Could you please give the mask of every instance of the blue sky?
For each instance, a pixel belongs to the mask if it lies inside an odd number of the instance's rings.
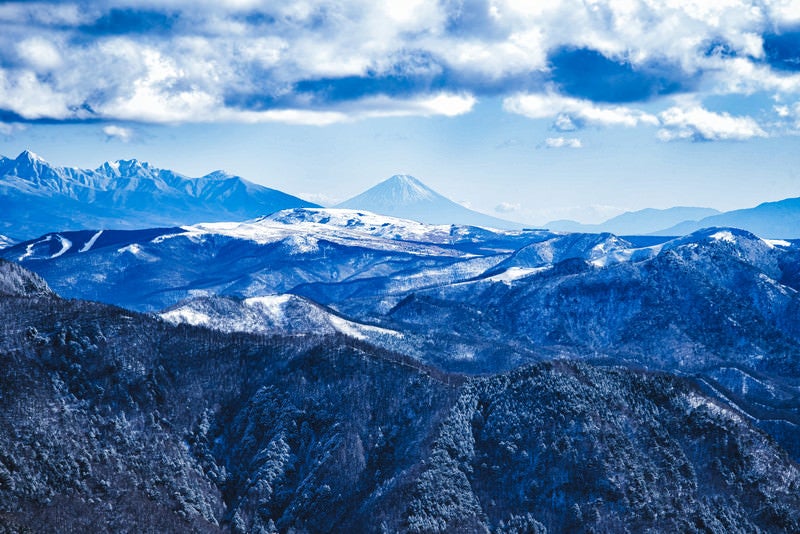
[[[11,156],[28,147],[59,166],[97,167],[103,160],[135,157],[194,177],[221,168],[257,182],[324,203],[343,200],[395,173],[411,173],[447,196],[487,213],[534,224],[565,217],[593,223],[625,210],[697,204],[725,210],[800,195],[800,4],[795,1],[591,1],[450,0],[437,2],[199,0],[111,1],[93,2],[5,2],[0,5],[0,153]]]

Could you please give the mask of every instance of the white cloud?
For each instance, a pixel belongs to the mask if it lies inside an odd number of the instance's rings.
[[[547,138],[544,143],[545,148],[582,148],[582,143],[580,139],[576,138],[554,137],[552,138]]]
[[[52,42],[40,37],[32,37],[17,44],[17,51],[22,60],[26,62],[38,71],[48,71],[59,67],[62,63],[61,55],[56,47]]]
[[[661,113],[660,117],[662,128],[658,133],[658,137],[662,140],[667,141],[682,139],[711,141],[726,140],[744,140],[756,137],[767,137],[766,133],[753,118],[745,116],[732,116],[726,112],[720,113],[712,112],[698,106],[686,109],[678,107],[672,107]]]
[[[508,111],[536,119],[556,118],[555,126],[560,129],[569,130],[574,128],[576,122],[602,126],[618,126],[633,127],[641,124],[658,125],[658,119],[652,115],[630,107],[614,105],[599,105],[587,100],[583,100],[561,96],[552,92],[538,94],[534,93],[526,94],[521,94],[506,98],[503,103],[504,108]]]
[[[633,127],[658,124],[658,118],[631,105],[603,104],[564,96],[545,84],[549,74],[548,54],[559,47],[588,48],[630,63],[636,73],[654,63],[670,65],[704,94],[750,94],[757,91],[771,91],[792,97],[800,95],[800,73],[776,71],[763,62],[763,32],[793,26],[800,22],[800,9],[794,0],[719,0],[711,3],[700,0],[553,1],[491,0],[485,21],[475,9],[468,24],[456,31],[459,10],[445,2],[374,0],[305,0],[301,2],[267,2],[259,0],[141,0],[112,0],[84,5],[76,2],[20,2],[0,4],[0,89],[0,108],[28,118],[80,119],[91,113],[97,119],[172,122],[231,120],[238,121],[281,121],[320,124],[391,115],[458,115],[469,112],[482,95],[501,95],[508,111],[534,118],[553,118],[556,128],[564,132],[585,125]],[[179,15],[173,31],[85,31],[116,6],[135,15],[138,9]],[[369,91],[348,93],[346,83],[328,96],[325,86],[349,76],[377,79]],[[269,31],[241,15],[257,10],[270,20]],[[320,80],[321,86],[297,95],[296,85]],[[710,45],[715,44],[727,53],[706,54]],[[402,84],[416,76],[423,81],[405,88]]]
[[[733,58],[722,63],[717,71],[708,76],[714,81],[713,92],[720,94],[739,94],[748,95],[761,91],[774,91],[778,93],[791,95],[800,93],[800,73],[790,72],[779,72],[771,69],[766,65],[756,63],[747,58]]]
[[[122,127],[115,125],[106,125],[102,130],[108,139],[113,139],[118,140],[124,142],[129,142],[133,137],[133,132],[131,129]]]
[[[0,135],[8,137],[12,136],[16,132],[26,129],[26,127],[24,124],[11,122],[11,123],[4,122],[0,122]]]
[[[789,117],[791,112],[789,106],[783,105],[777,105],[773,106],[773,108],[776,113],[779,117],[784,118]]]
[[[74,113],[70,111],[70,94],[59,91],[51,85],[43,81],[33,72],[29,70],[6,71],[0,70],[0,108],[14,111],[22,117],[28,119],[36,119],[45,117],[59,119],[77,115],[81,112]]]
[[[778,118],[772,125],[773,129],[781,133],[790,133],[795,135],[800,133],[800,102],[796,102],[792,104],[774,105],[773,110]]]
[[[511,213],[520,211],[521,207],[519,203],[506,202],[502,202],[496,206],[495,206],[494,210],[499,213]]]

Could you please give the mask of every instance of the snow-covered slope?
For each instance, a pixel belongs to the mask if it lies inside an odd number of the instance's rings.
[[[0,235],[0,249],[6,248],[16,244],[17,241],[9,237],[4,235]]]
[[[286,208],[316,206],[311,203],[279,191],[258,185],[220,171],[198,178],[189,178],[169,170],[160,169],[134,159],[108,162],[93,170],[53,166],[31,152],[25,151],[16,158],[0,158],[0,230],[16,236],[30,238],[47,232],[93,228],[126,229],[196,223],[202,221],[241,220],[268,214]]]
[[[41,277],[25,269],[14,263],[0,259],[0,297],[14,296],[19,297],[46,296],[54,296],[47,284]]]
[[[155,311],[195,297],[235,297],[192,300],[168,312],[173,319],[230,330],[344,332],[391,349],[402,344],[402,352],[446,369],[469,372],[493,372],[540,359],[569,358],[607,358],[652,368],[702,374],[711,388],[732,401],[785,443],[800,443],[800,418],[787,407],[798,398],[794,376],[800,376],[800,249],[795,241],[765,239],[735,228],[710,228],[674,240],[622,239],[610,234],[559,234],[544,232],[490,231],[473,227],[434,226],[355,210],[335,209],[295,209],[241,223],[211,223],[145,231],[90,231],[53,233],[0,251],[0,256],[17,261],[41,275],[57,291],[67,297],[100,300],[139,310]],[[756,379],[774,390],[774,398],[743,387]],[[741,369],[747,376],[721,371],[723,367]]]
[[[341,333],[357,339],[368,340],[376,344],[384,344],[396,341],[404,337],[400,333],[387,329],[359,323],[347,319],[305,298],[289,294],[280,294],[238,299],[227,297],[203,297],[185,301],[160,313],[161,318],[173,323],[184,323],[212,328],[225,332],[246,332],[275,335],[327,334]]]
[[[191,297],[221,294],[244,298],[294,291],[310,284],[324,284],[349,291],[361,291],[368,287],[368,294],[406,290],[434,283],[448,283],[476,276],[525,244],[545,238],[550,234],[515,231],[490,231],[476,227],[436,226],[354,210],[305,208],[279,212],[269,216],[244,222],[212,223],[143,231],[86,231],[51,234],[4,249],[0,255],[46,274],[64,296],[96,299],[142,310],[157,310]]]
[[[471,210],[452,201],[431,189],[413,176],[405,175],[395,175],[364,192],[338,205],[336,207],[370,211],[395,217],[415,220],[431,224],[453,224],[470,225],[494,228],[517,229],[522,228],[522,224],[504,220]]]

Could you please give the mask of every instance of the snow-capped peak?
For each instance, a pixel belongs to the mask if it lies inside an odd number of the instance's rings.
[[[397,216],[396,210],[413,207],[424,206],[428,209],[434,202],[450,202],[411,175],[394,175],[359,195],[341,204],[336,207],[362,209]]]
[[[142,162],[134,158],[129,160],[119,160],[115,162],[118,168],[123,169],[150,169],[151,167],[148,162]]]
[[[45,160],[35,153],[31,151],[26,149],[17,156],[16,161],[21,162],[26,161],[42,163],[45,163]]]
[[[416,202],[422,200],[432,200],[438,195],[423,183],[411,175],[399,174],[391,177],[374,188],[385,194],[397,204],[406,204]]]
[[[108,161],[102,164],[96,171],[111,176],[134,176],[143,173],[148,174],[154,170],[149,163],[140,161],[136,159],[125,160]]]
[[[521,224],[506,221],[481,213],[470,210],[434,191],[413,176],[397,174],[362,193],[336,206],[338,208],[364,210],[400,218],[414,220],[432,224],[454,224],[478,226],[489,228],[522,228]]]
[[[211,180],[225,180],[238,177],[224,170],[216,170],[204,176],[203,178]]]

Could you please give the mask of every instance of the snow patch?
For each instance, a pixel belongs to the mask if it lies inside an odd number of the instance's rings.
[[[117,250],[118,253],[123,253],[127,252],[132,254],[135,256],[139,256],[143,255],[143,251],[141,250],[141,246],[135,243],[134,244],[128,245]]]
[[[176,324],[184,323],[196,326],[205,326],[211,323],[210,317],[206,314],[188,307],[181,307],[183,308],[159,314],[161,317],[171,323]]]
[[[306,235],[301,235],[292,235],[283,240],[283,245],[287,248],[290,255],[297,255],[315,252],[319,250],[318,240],[312,236]]]
[[[335,329],[341,333],[360,340],[366,339],[365,335],[349,321],[332,314],[329,318],[330,323]]]
[[[34,242],[27,245],[25,251],[17,260],[21,262],[27,259],[55,259],[66,253],[72,246],[72,242],[60,235],[56,234],[57,235],[49,235],[39,241]],[[54,239],[59,240],[61,248],[59,251],[52,255],[44,257],[35,257],[35,248],[39,245],[52,241]]]
[[[548,266],[544,267],[531,268],[517,267],[511,267],[499,274],[488,277],[484,280],[492,282],[502,282],[510,285],[511,282],[521,279],[536,273],[544,271],[551,268]]]
[[[781,247],[791,248],[791,243],[785,240],[775,239],[762,239],[763,242],[767,244],[770,248]]]
[[[736,411],[725,409],[716,403],[693,392],[684,396],[692,409],[697,409],[701,407],[705,408],[711,413],[715,415],[727,418],[738,423],[743,423],[744,421],[740,414],[746,414],[738,406],[729,399],[720,393],[717,389],[712,387],[707,381],[703,380],[704,383],[710,387],[735,409]]]
[[[100,230],[93,235],[84,245],[79,251],[79,253],[83,253],[89,251],[103,232],[103,230]]]
[[[22,262],[26,259],[32,257],[34,253],[34,249],[36,245],[47,242],[51,240],[52,236],[48,236],[40,241],[35,242],[27,245],[25,253],[18,258],[18,261]]]
[[[282,294],[280,295],[270,295],[251,297],[244,300],[244,304],[247,306],[252,306],[257,305],[265,307],[278,309],[292,300],[293,296],[289,294]]]
[[[0,235],[0,249],[7,248],[12,246],[17,243],[16,242],[16,241],[4,235]]]
[[[723,230],[715,233],[709,236],[710,239],[718,241],[722,241],[736,244],[736,239],[732,232],[727,230]]]
[[[54,259],[61,256],[69,250],[72,246],[72,242],[66,238],[60,235],[56,235],[56,238],[60,240],[61,246],[62,248],[56,253],[49,258]]]
[[[356,323],[332,314],[328,316],[329,322],[335,329],[341,333],[360,340],[365,340],[369,338],[369,334],[381,334],[390,335],[399,338],[404,337],[402,333],[396,331],[378,327]]]
[[[140,244],[134,243],[118,249],[117,252],[120,254],[129,253],[135,257],[148,262],[154,262],[159,261],[157,257],[144,251]],[[192,293],[190,290],[190,296]]]

